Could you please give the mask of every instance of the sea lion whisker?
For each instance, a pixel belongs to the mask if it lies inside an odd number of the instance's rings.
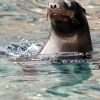
[[[76,26],[78,24],[76,20],[73,18],[72,21]]]
[[[76,25],[77,25],[76,21],[73,19],[72,18],[72,22]]]
[[[76,19],[78,18],[73,17],[73,19],[78,23],[76,24],[80,24],[78,20]]]

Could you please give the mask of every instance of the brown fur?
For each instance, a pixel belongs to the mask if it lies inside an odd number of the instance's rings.
[[[86,17],[86,13],[85,10],[80,4],[73,0],[68,0],[71,2],[71,6],[68,6],[64,0],[56,0],[54,3],[54,5],[50,5],[50,7],[48,9],[48,15],[50,18],[52,30],[53,30],[51,34],[50,38],[46,44],[44,48],[41,52],[41,54],[60,53],[58,52],[78,52],[82,53],[91,52],[93,50],[92,47],[91,41],[90,32],[88,24]],[[58,6],[60,7],[57,7]]]

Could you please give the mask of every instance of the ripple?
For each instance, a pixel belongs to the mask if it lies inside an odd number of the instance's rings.
[[[91,5],[96,6],[100,6],[100,2],[96,2],[92,1],[88,3]]]
[[[55,59],[53,55],[52,55],[51,59],[47,59],[51,57],[42,57],[34,59],[32,55],[37,51],[38,51],[37,47],[40,49],[46,39],[49,32],[45,21],[39,18],[45,18],[46,14],[46,11],[48,0],[0,0],[0,46],[1,44],[0,51],[0,99],[15,100],[28,100],[32,99],[43,100],[73,100],[73,98],[76,100],[93,100],[100,99],[100,72],[99,68],[100,62],[100,45],[99,36],[100,38],[99,32],[100,34],[100,22],[99,17],[100,19],[100,13],[99,8],[100,4],[99,0],[94,1],[92,0],[88,0],[84,2],[83,0],[77,0],[87,9],[88,15],[88,20],[90,25],[91,33],[95,54],[92,55],[95,56],[94,61],[85,62],[81,63],[74,63],[70,60],[72,59],[67,60],[71,62],[71,64],[69,64],[69,62],[65,64],[64,65],[65,61]],[[58,54],[57,58],[61,59]],[[34,43],[36,48],[34,50]],[[56,60],[53,63],[52,60]],[[21,59],[17,59],[15,58],[20,58]],[[23,69],[24,71],[21,70]]]
[[[21,70],[19,66],[18,65],[14,65],[14,64],[6,60],[2,59],[0,59],[0,76],[9,74],[19,71],[17,70]]]
[[[47,8],[47,0],[33,0],[33,3],[39,7],[46,8]]]

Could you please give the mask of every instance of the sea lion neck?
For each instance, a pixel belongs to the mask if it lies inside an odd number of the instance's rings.
[[[61,37],[68,37],[74,35],[73,32],[74,34],[77,28],[76,27],[76,26],[73,25],[70,21],[68,22],[55,21],[51,20],[51,26],[52,30],[56,33],[55,34]]]
[[[77,35],[76,35],[72,37],[68,37],[61,39],[63,38],[58,36],[58,34],[57,36],[53,30],[52,32],[49,39],[44,48],[40,54],[53,54],[61,52],[74,52],[72,51],[77,52],[77,50],[78,50],[76,46],[77,46]]]

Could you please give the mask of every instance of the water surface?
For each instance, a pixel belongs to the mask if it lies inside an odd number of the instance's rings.
[[[35,51],[31,49],[27,49],[33,44],[35,44],[39,47],[44,44],[49,34],[50,28],[49,24],[48,26],[48,21],[46,21],[47,1],[48,0],[0,0],[0,100],[54,100],[73,100],[73,98],[76,100],[100,100],[100,46],[100,12],[100,1],[98,0],[88,0],[84,2],[83,0],[78,0],[84,7],[87,11],[87,16],[90,27],[92,42],[94,50],[94,58],[95,64],[93,64],[93,61],[88,62],[80,64],[59,64],[53,63],[55,64],[42,63],[45,61],[37,61],[37,63],[33,63],[33,61],[26,60],[20,59],[19,61],[15,59],[20,56],[31,56]]]

